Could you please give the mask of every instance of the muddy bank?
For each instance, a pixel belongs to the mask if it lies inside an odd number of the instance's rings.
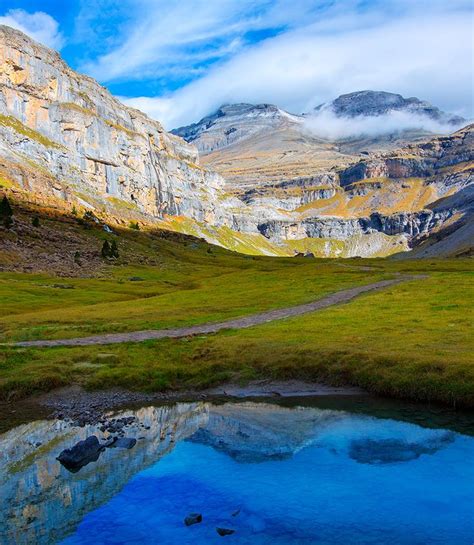
[[[123,389],[114,389],[95,391],[87,391],[77,385],[56,390],[19,401],[0,404],[0,432],[23,422],[39,418],[55,418],[72,421],[78,425],[96,424],[108,413],[124,408],[140,407],[147,404],[170,404],[179,401],[214,400],[251,399],[277,399],[328,396],[369,396],[364,390],[353,387],[333,387],[323,384],[298,381],[279,381],[262,380],[251,382],[244,386],[233,384],[226,384],[203,390],[186,390],[174,392],[165,392],[147,393],[130,391]]]

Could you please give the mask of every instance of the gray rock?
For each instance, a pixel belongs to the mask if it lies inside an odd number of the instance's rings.
[[[121,448],[130,449],[134,447],[137,441],[135,438],[119,437],[110,445],[110,447],[115,448]]]
[[[69,471],[75,473],[79,471],[84,466],[93,461],[97,461],[104,447],[99,442],[97,436],[90,436],[84,440],[79,442],[71,448],[63,450],[56,459]]]

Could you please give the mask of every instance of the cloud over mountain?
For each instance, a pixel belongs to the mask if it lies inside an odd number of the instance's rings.
[[[29,13],[22,9],[12,9],[0,16],[0,25],[6,25],[21,31],[33,38],[35,40],[54,49],[60,49],[64,42],[63,37],[59,31],[59,26],[57,21],[47,13],[40,11]]]

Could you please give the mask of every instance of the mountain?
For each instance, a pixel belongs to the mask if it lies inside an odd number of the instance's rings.
[[[234,104],[220,107],[217,112],[192,125],[176,129],[171,132],[196,145],[205,165],[219,172],[227,179],[227,190],[233,191],[263,183],[310,175],[317,171],[323,171],[337,164],[348,164],[352,157],[347,157],[339,152],[336,145],[312,134],[305,127],[305,120],[303,116],[293,115],[273,105],[267,104]]]
[[[339,117],[374,116],[380,116],[388,113],[401,111],[420,115],[444,123],[453,125],[453,128],[467,122],[464,118],[446,113],[433,106],[428,101],[423,101],[415,97],[405,98],[399,94],[380,91],[365,90],[342,95],[329,103],[322,104],[315,108],[314,113],[326,109],[330,109]]]
[[[33,256],[34,237],[29,236],[26,209],[51,210],[69,217],[91,218],[104,229],[127,229],[131,223],[149,232],[166,229],[189,234],[236,251],[251,254],[291,256],[300,251],[328,257],[385,256],[414,248],[421,252],[435,253],[446,233],[451,242],[442,251],[449,254],[470,251],[468,220],[472,212],[469,189],[473,181],[474,125],[447,136],[425,139],[407,132],[385,140],[365,138],[331,141],[317,136],[306,127],[307,116],[295,116],[269,104],[224,106],[215,114],[190,127],[176,131],[192,142],[165,131],[161,125],[141,112],[123,105],[93,79],[74,72],[55,52],[35,42],[20,32],[3,26],[0,30],[0,189],[24,214],[9,226],[1,226],[0,265],[11,268],[15,255]],[[366,104],[378,103],[379,110],[388,100],[385,93],[380,100],[373,97]],[[63,244],[55,232],[52,243],[58,248]],[[211,150],[200,158],[196,147]],[[361,150],[371,143],[377,151]],[[408,136],[416,142],[407,145]],[[74,220],[69,230],[78,227]],[[360,111],[356,105],[348,111]]]
[[[242,104],[223,105],[213,114],[194,124],[170,131],[174,134],[183,138],[188,142],[192,142],[196,144],[198,151],[206,153],[226,146],[249,137],[256,133],[290,126],[301,121],[298,116],[294,116],[271,104],[261,104],[255,105],[242,103]]]
[[[453,131],[467,122],[463,118],[445,113],[427,102],[414,98],[404,98],[399,94],[377,91],[361,91],[340,96],[332,102],[322,104],[309,113],[293,115],[271,104],[235,104],[222,106],[213,114],[191,125],[174,129],[173,133],[196,145],[202,156],[203,163],[223,175],[227,181],[226,189],[237,193],[257,185],[283,181],[325,171],[335,166],[340,167],[358,159],[363,152],[395,149],[409,143],[425,140],[436,133],[416,126],[424,123],[434,129],[446,128]],[[363,124],[367,121],[387,126],[387,119],[392,130],[378,131]],[[336,125],[335,130],[331,130],[332,124]],[[388,117],[399,114],[393,119]]]

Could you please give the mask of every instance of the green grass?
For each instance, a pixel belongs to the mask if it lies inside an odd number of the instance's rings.
[[[77,218],[42,215],[40,231],[30,228],[32,211],[22,210],[14,203],[16,220],[25,222],[20,246],[34,248],[57,255],[72,264],[76,249],[92,251],[90,262],[75,271],[85,277],[9,272],[0,273],[0,341],[65,338],[108,332],[171,327],[213,322],[312,301],[344,288],[370,283],[399,274],[425,274],[429,278],[407,282],[379,292],[366,294],[348,304],[301,316],[239,331],[228,331],[201,337],[106,346],[44,349],[0,348],[0,398],[20,397],[76,382],[92,389],[119,386],[142,390],[200,388],[227,380],[244,381],[254,378],[297,378],[358,385],[380,394],[474,407],[474,376],[472,320],[472,259],[432,260],[345,260],[253,257],[236,254],[184,235],[157,231],[116,229],[117,235],[108,234],[95,225],[86,228]],[[99,259],[103,240],[116,236],[121,258],[110,262]],[[11,243],[15,242],[16,232],[7,233]]]
[[[325,263],[268,260],[262,259],[253,260],[205,253],[197,249],[195,259],[191,263],[169,258],[160,266],[155,267],[140,265],[110,267],[109,278],[57,278],[42,274],[0,273],[0,298],[2,302],[2,314],[0,318],[0,338],[4,341],[71,337],[103,332],[129,331],[138,329],[163,328],[218,321],[270,309],[308,302],[344,288],[375,281],[385,276],[383,272],[363,272]],[[136,277],[142,280],[137,281],[129,280]]]
[[[367,294],[348,304],[301,316],[239,331],[231,330],[208,336],[103,346],[44,349],[7,349],[0,360],[2,373],[0,385],[3,396],[28,394],[78,382],[89,388],[102,388],[117,386],[148,391],[206,387],[226,380],[245,381],[256,378],[295,378],[324,381],[333,384],[353,384],[384,395],[474,407],[474,375],[472,321],[472,275],[469,262],[452,262],[388,264],[371,260],[372,265],[390,269],[399,268],[429,269],[430,278],[411,281],[380,292]]]

